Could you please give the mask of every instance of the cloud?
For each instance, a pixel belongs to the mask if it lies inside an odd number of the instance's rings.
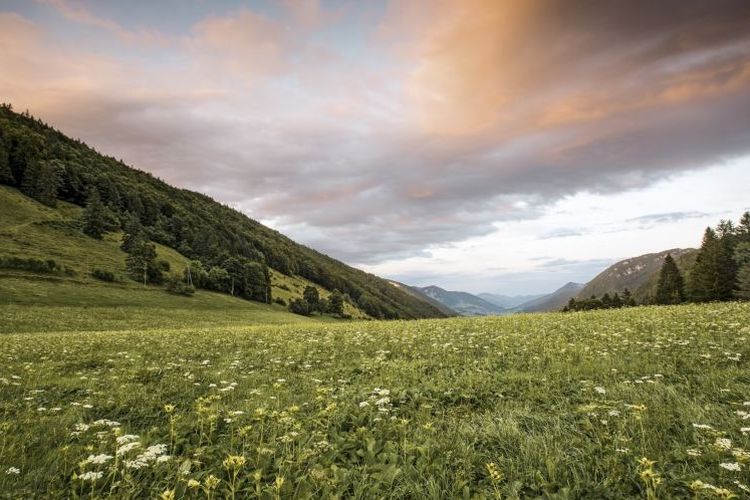
[[[750,33],[746,28],[750,5],[743,1],[586,2],[560,1],[501,2],[482,0],[424,2],[404,0],[391,3],[380,23],[350,29],[357,19],[350,10],[332,11],[319,2],[292,3],[276,17],[245,8],[211,11],[181,35],[164,38],[154,27],[153,38],[167,41],[134,54],[126,49],[135,33],[61,0],[48,0],[71,24],[64,29],[92,29],[117,51],[74,45],[18,14],[0,13],[0,91],[7,99],[106,152],[179,185],[206,193],[324,252],[357,264],[429,254],[435,248],[496,231],[498,222],[537,219],[559,200],[579,192],[612,193],[641,188],[678,173],[720,163],[750,152]],[[581,230],[561,228],[540,238],[573,237]]]
[[[675,212],[651,214],[644,215],[626,220],[626,223],[636,223],[642,226],[650,226],[656,224],[660,224],[671,223],[689,219],[699,219],[709,217],[716,215],[715,213],[711,213],[698,211],[681,211],[679,212]]]

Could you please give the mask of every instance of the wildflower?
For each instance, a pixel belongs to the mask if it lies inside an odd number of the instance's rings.
[[[200,487],[200,482],[194,479],[191,479],[187,481],[187,487],[190,489],[196,489]]]
[[[128,435],[123,435],[116,438],[116,444],[121,445],[135,441],[140,438],[139,437],[138,435],[126,434]]]
[[[239,469],[243,467],[246,462],[246,458],[241,455],[230,455],[223,461],[222,465],[227,469]]]
[[[707,424],[698,424],[694,423],[692,424],[693,428],[703,430],[712,430],[715,429],[711,426]]]
[[[87,481],[94,482],[102,477],[103,477],[103,472],[98,471],[100,472],[86,472],[77,477],[82,481]]]
[[[221,480],[212,474],[210,475],[204,479],[204,484],[207,489],[212,490],[216,488],[219,484]]]
[[[696,457],[701,456],[702,454],[702,452],[700,450],[696,449],[687,449],[686,452],[689,456]]]
[[[619,453],[626,454],[630,453],[630,449],[628,448],[617,448],[616,451],[617,452]]]
[[[720,463],[719,466],[724,469],[731,471],[737,472],[741,471],[741,466],[739,463],[735,462],[727,462],[723,463]]]
[[[741,433],[744,434],[750,433],[750,427],[742,427],[740,430]]]
[[[21,470],[15,467],[9,467],[6,471],[6,475],[19,475]]]
[[[495,483],[500,482],[503,478],[502,473],[498,469],[494,462],[490,462],[485,464],[487,470],[491,480]]]
[[[730,439],[724,438],[717,438],[714,443],[714,446],[718,449],[728,450],[732,448],[732,442]]]
[[[606,394],[606,390],[605,388],[600,386],[596,386],[595,388],[594,386],[594,391],[598,393],[603,395]]]
[[[129,442],[125,444],[116,449],[116,455],[119,456],[123,455],[134,449],[138,448],[142,445],[138,442]]]
[[[175,492],[172,488],[172,490],[165,490],[165,491],[161,493],[160,498],[162,500],[174,500],[175,496]]]
[[[111,455],[103,454],[97,455],[89,455],[87,459],[83,461],[83,464],[91,464],[100,465],[105,463],[109,461],[113,458]]]
[[[171,404],[166,404],[165,406],[164,404],[164,409],[165,413],[170,414],[174,412],[175,408],[175,406]]]

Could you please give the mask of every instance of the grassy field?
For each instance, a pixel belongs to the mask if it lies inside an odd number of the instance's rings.
[[[75,333],[9,334],[0,337],[0,497],[224,498],[672,498],[747,497],[750,480],[750,303],[596,311],[592,312],[406,322],[374,322],[220,327],[194,326],[178,329]],[[53,330],[57,315],[42,311]]]

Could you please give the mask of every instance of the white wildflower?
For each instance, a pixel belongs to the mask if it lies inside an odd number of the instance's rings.
[[[9,467],[6,471],[6,475],[19,475],[21,470],[15,467]]]
[[[730,471],[741,471],[741,466],[739,463],[735,462],[727,462],[725,463],[720,463],[719,465],[720,467]]]
[[[89,455],[87,459],[82,463],[87,464],[92,463],[90,464],[100,465],[105,463],[109,461],[113,458],[111,455],[103,454],[97,455]]]

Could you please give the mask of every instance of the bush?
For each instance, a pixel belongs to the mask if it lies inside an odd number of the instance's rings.
[[[166,283],[166,291],[173,294],[187,296],[192,296],[195,291],[194,287],[186,283],[181,279],[177,277],[170,277]]]
[[[280,305],[285,306],[287,305],[286,301],[282,298],[280,297],[278,297],[274,299],[274,302]]]
[[[306,300],[297,298],[291,301],[288,308],[290,312],[301,315],[308,316],[312,313],[312,308]]]
[[[109,271],[98,269],[92,269],[91,276],[99,280],[107,282],[115,282],[115,277],[113,273]]]
[[[31,258],[7,257],[0,257],[0,268],[23,270],[44,273],[52,273],[62,270],[53,259],[44,260]]]

